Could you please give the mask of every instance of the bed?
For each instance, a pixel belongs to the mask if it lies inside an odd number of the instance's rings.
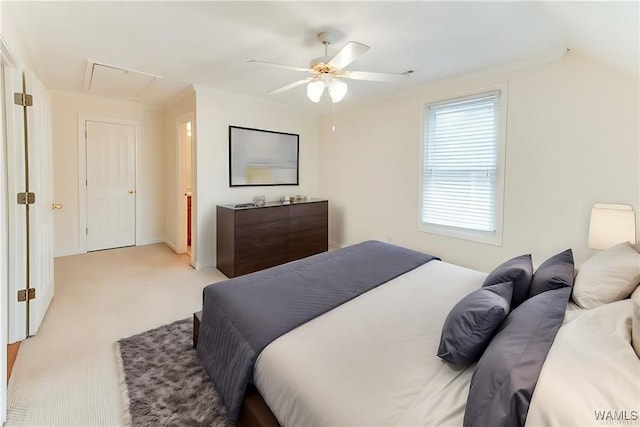
[[[574,273],[573,264],[568,265],[569,250],[561,253],[563,273],[543,266],[511,281],[511,292],[499,296],[511,304],[474,361],[454,364],[438,356],[455,308],[480,290],[490,288],[492,277],[502,284],[506,270],[497,269],[489,275],[378,242],[366,242],[346,250],[360,255],[362,246],[380,249],[376,264],[384,264],[385,251],[412,257],[412,261],[373,286],[310,315],[309,319],[287,327],[278,336],[257,346],[251,357],[228,351],[229,347],[256,347],[255,341],[234,343],[235,337],[255,334],[243,322],[269,323],[269,319],[257,320],[244,313],[233,319],[235,309],[228,310],[225,288],[229,288],[239,302],[248,297],[234,294],[239,288],[273,282],[281,286],[279,278],[294,275],[302,284],[311,281],[309,263],[321,269],[327,261],[358,265],[338,251],[338,255],[325,254],[259,273],[205,288],[198,353],[215,386],[225,382],[234,384],[225,403],[234,422],[239,414],[238,397],[255,388],[281,426],[364,425],[459,425],[471,426],[494,425],[597,425],[614,422],[637,425],[640,402],[640,360],[631,344],[633,303],[627,296],[636,288],[640,273],[630,270],[624,278],[626,288],[601,304],[593,303],[593,289],[587,287],[585,308],[569,300]],[[230,379],[234,364],[250,358],[248,378]],[[525,280],[532,285],[525,293],[513,283]],[[356,266],[350,275],[369,275]],[[223,323],[234,332],[229,333],[219,329]],[[370,254],[355,258],[372,259]],[[295,298],[287,304],[296,306]]]

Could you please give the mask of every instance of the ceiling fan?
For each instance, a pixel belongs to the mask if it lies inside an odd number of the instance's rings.
[[[325,55],[311,61],[310,68],[298,67],[255,60],[247,61],[251,63],[258,63],[296,71],[306,72],[312,74],[312,76],[292,83],[272,91],[268,94],[277,94],[289,90],[307,83],[307,96],[313,102],[319,102],[326,87],[333,103],[339,103],[344,97],[348,89],[347,84],[341,79],[348,79],[384,82],[394,82],[404,80],[412,71],[401,73],[384,73],[360,71],[349,71],[344,69],[369,50],[369,46],[350,40],[334,57],[329,57],[327,53],[329,45],[332,41],[332,34],[328,32],[321,32],[316,36],[325,47]]]

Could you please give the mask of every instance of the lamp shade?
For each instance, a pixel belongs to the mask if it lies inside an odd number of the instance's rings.
[[[333,103],[337,103],[341,101],[347,93],[348,87],[345,82],[334,79],[328,84],[328,90]]]
[[[323,94],[325,86],[324,82],[320,80],[315,80],[310,82],[307,86],[307,95],[310,100],[315,103],[319,102]]]
[[[627,241],[636,244],[635,214],[631,205],[597,203],[592,206],[588,242],[588,247],[595,249],[606,249],[619,243]]]

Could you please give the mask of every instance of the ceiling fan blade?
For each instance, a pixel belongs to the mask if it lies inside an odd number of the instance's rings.
[[[344,68],[350,64],[356,59],[362,55],[369,50],[369,46],[356,42],[350,41],[329,61],[328,65],[335,68],[339,70]]]
[[[345,71],[339,74],[340,78],[341,77],[357,80],[362,80],[384,82],[398,82],[402,81],[407,78],[408,74],[406,73],[380,73],[376,72],[354,71]]]
[[[308,68],[296,67],[287,65],[268,62],[255,60],[250,60],[246,62],[249,63],[255,63],[268,65],[295,71],[300,71],[305,72],[316,73],[315,70],[310,69]]]
[[[271,94],[278,94],[296,87],[304,84],[314,79],[312,78],[308,78],[306,79],[300,80],[275,90],[274,90],[268,93]]]

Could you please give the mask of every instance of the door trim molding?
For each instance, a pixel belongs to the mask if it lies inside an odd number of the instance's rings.
[[[78,114],[78,218],[78,243],[79,253],[87,253],[87,238],[86,234],[87,220],[87,189],[86,185],[87,173],[86,145],[85,134],[87,121],[100,122],[113,124],[134,126],[135,180],[137,193],[139,180],[139,145],[141,122],[137,121],[100,116]],[[135,245],[139,245],[140,239],[139,235],[140,231],[139,223],[141,223],[140,212],[140,198],[136,192],[135,203]]]
[[[184,177],[183,163],[185,162],[185,151],[181,143],[181,125],[187,122],[191,122],[192,127],[191,146],[190,152],[193,153],[193,144],[194,112],[191,110],[176,118],[176,143],[177,147],[176,166],[178,182],[177,187],[177,197],[179,202],[173,206],[177,209],[176,222],[175,226],[177,253],[186,253],[187,247],[187,237],[185,232],[187,225],[188,218],[186,213],[187,209],[187,202],[184,196],[184,188],[186,183]],[[191,166],[191,175],[190,179],[193,185],[193,156],[188,160]],[[192,244],[195,233],[193,227],[193,220],[192,223]],[[195,199],[192,184],[192,203]]]
[[[0,133],[0,229],[3,236],[0,240],[0,372],[0,425],[3,425],[7,417],[7,372],[5,368],[7,361],[8,330],[10,325],[16,319],[9,319],[9,272],[9,261],[8,252],[9,248],[8,217],[8,190],[6,144],[7,144],[6,126],[3,125]],[[3,66],[16,66],[15,57],[2,37],[0,36],[0,82],[0,119],[4,121],[6,105],[4,74]]]
[[[0,34],[0,55],[2,60],[1,65],[3,65],[16,68],[20,68],[17,61],[16,56],[13,52],[9,47],[4,38]]]

